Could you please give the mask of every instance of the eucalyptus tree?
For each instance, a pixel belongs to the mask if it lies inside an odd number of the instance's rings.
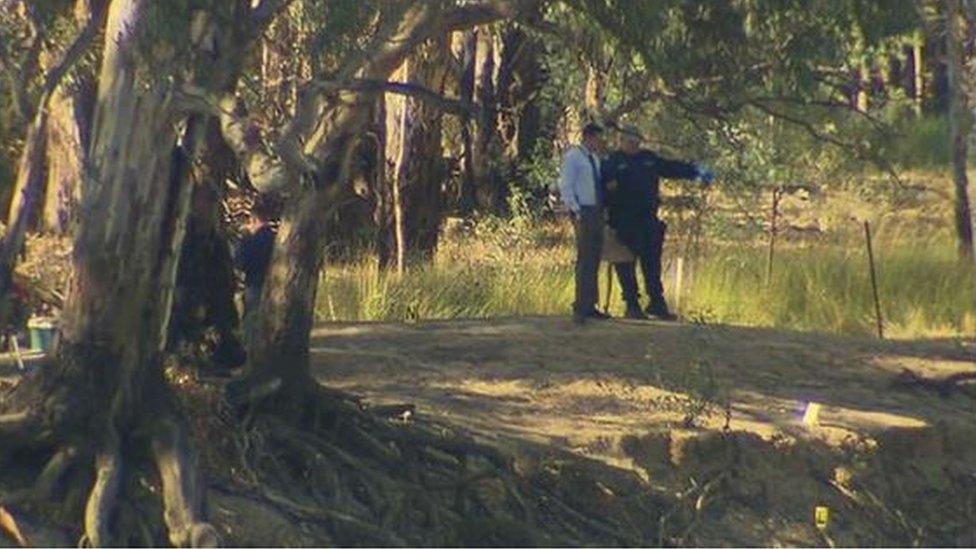
[[[0,420],[0,456],[27,449],[49,462],[40,474],[44,485],[33,494],[40,504],[60,494],[49,492],[67,484],[66,516],[77,517],[83,507],[84,534],[91,545],[136,544],[138,534],[119,525],[139,523],[120,518],[147,512],[143,509],[118,504],[147,465],[140,456],[150,455],[160,482],[169,541],[175,545],[214,543],[215,532],[205,522],[198,479],[179,408],[162,374],[161,353],[191,192],[172,151],[179,137],[191,154],[199,141],[205,118],[181,108],[178,90],[184,86],[221,92],[234,84],[240,61],[279,3],[222,2],[148,2],[141,0],[113,0],[107,8],[94,118],[73,257],[74,274],[62,320],[61,343],[53,364],[20,382],[2,403],[10,412]]]
[[[244,384],[238,395],[275,393],[274,402],[300,407],[309,393],[309,339],[313,323],[317,285],[328,238],[322,221],[348,191],[354,175],[354,162],[364,129],[369,124],[378,94],[391,91],[425,99],[447,109],[463,109],[459,102],[445,99],[428,89],[402,82],[389,83],[388,79],[421,44],[451,32],[510,18],[540,3],[536,0],[499,0],[459,4],[452,2],[385,2],[375,13],[375,32],[368,36],[365,55],[351,55],[337,64],[331,79],[309,81],[300,95],[295,116],[283,133],[279,164],[242,142],[246,121],[224,116],[225,135],[236,135],[237,151],[253,169],[252,181],[285,194],[287,201],[260,307],[260,328],[248,343],[248,362]]]
[[[961,83],[968,96],[968,106],[971,112],[970,120],[976,119],[976,63],[971,58],[960,78]],[[969,30],[965,35],[965,44],[972,47],[976,33],[976,3],[972,0],[964,0],[962,7],[962,12]],[[976,153],[976,132],[969,131],[969,154]],[[976,195],[976,178],[969,178],[968,197],[972,200]],[[969,210],[971,227],[976,228],[976,207],[970,202]],[[973,239],[973,257],[976,258],[976,239]]]
[[[971,41],[969,37],[973,31],[966,29],[967,21],[964,19],[960,0],[949,0],[945,3],[946,11],[944,18],[949,90],[949,136],[951,144],[952,167],[955,196],[954,218],[960,256],[968,258],[973,253],[973,228],[968,176],[969,137],[972,132],[972,116],[968,109],[967,85],[965,73],[967,46]]]
[[[443,96],[441,61],[432,61],[449,33],[546,12],[545,0],[311,0],[303,2],[316,29],[308,35],[309,58],[271,127],[263,127],[238,104],[249,99],[241,77],[255,66],[257,45],[266,27],[293,2],[286,0],[111,0],[108,6],[73,261],[75,271],[63,320],[62,342],[54,364],[22,382],[0,402],[10,413],[0,416],[0,459],[25,448],[47,459],[38,486],[53,487],[52,479],[65,478],[73,496],[64,499],[68,517],[84,516],[84,533],[91,545],[134,544],[137,533],[120,525],[140,523],[147,510],[119,505],[150,468],[159,476],[168,540],[175,545],[214,543],[215,531],[207,524],[193,450],[187,438],[182,412],[164,378],[161,362],[181,250],[195,189],[189,174],[196,159],[224,145],[255,188],[283,196],[286,204],[259,310],[260,325],[248,343],[248,362],[242,379],[227,386],[231,403],[295,421],[325,403],[309,371],[309,344],[318,282],[331,236],[327,219],[353,191],[364,143],[385,105],[388,120],[408,118],[439,123],[431,108],[465,114],[473,101]],[[787,117],[776,107],[798,95],[813,105],[810,86],[831,89],[833,74],[820,68],[819,61],[836,62],[849,40],[843,2],[829,2],[808,13],[801,2],[607,2],[577,0],[570,3],[616,41],[632,79],[637,98],[667,100],[686,112],[724,117],[744,106]],[[391,160],[398,183],[421,180],[423,171],[402,161],[404,146],[376,148],[377,156]],[[395,127],[420,142],[437,133],[399,122]],[[804,118],[795,122],[815,133],[823,131]],[[396,103],[386,93],[402,94],[410,100]]]
[[[234,106],[234,90],[254,45],[270,21],[290,3],[286,0],[184,1],[112,0],[107,7],[92,131],[73,255],[74,274],[62,320],[61,340],[54,363],[20,382],[0,403],[9,413],[0,416],[0,459],[12,459],[25,450],[45,460],[33,498],[38,506],[63,497],[61,508],[69,518],[83,515],[83,532],[90,545],[148,543],[132,525],[147,522],[147,508],[119,504],[139,489],[138,477],[158,474],[168,541],[175,545],[214,544],[217,536],[204,515],[203,492],[181,409],[163,375],[162,358],[178,264],[194,190],[186,173],[204,145],[209,122],[216,116],[221,134],[257,188],[281,192],[288,200],[262,305],[263,329],[250,343],[246,386],[275,388],[274,412],[298,411],[315,396],[308,370],[308,345],[316,286],[327,238],[322,221],[352,179],[352,161],[379,94],[390,88],[387,79],[419,46],[450,31],[509,18],[535,2],[510,0],[475,2],[378,2],[368,5],[366,27],[356,31],[363,40],[337,58],[330,78],[306,81],[291,119],[269,151]],[[393,90],[438,101],[439,95],[402,83]]]

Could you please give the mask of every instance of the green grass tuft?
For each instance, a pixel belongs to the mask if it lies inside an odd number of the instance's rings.
[[[876,331],[872,295],[866,254],[856,241],[850,245],[834,244],[793,245],[777,251],[772,277],[766,284],[766,249],[758,246],[722,245],[702,254],[696,265],[688,265],[681,300],[675,296],[674,268],[669,269],[665,280],[671,302],[690,320],[872,336]],[[479,318],[520,315],[568,315],[573,297],[572,264],[568,241],[552,253],[515,261],[502,256],[474,261],[437,261],[412,267],[400,278],[393,272],[381,270],[375,261],[368,260],[328,268],[322,277],[317,310],[319,321],[412,321],[424,319]],[[958,261],[953,244],[904,241],[890,244],[877,251],[879,286],[886,336],[899,338],[971,336],[976,331],[975,294],[971,265]],[[623,314],[618,285],[615,279],[610,310],[617,315]],[[601,305],[606,299],[606,268],[601,268]]]

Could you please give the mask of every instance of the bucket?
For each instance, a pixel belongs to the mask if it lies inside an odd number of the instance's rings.
[[[37,352],[50,353],[53,351],[56,340],[58,326],[56,319],[48,317],[34,317],[29,319],[27,325],[29,333],[30,349]]]

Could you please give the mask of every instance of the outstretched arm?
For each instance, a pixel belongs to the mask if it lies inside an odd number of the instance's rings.
[[[655,160],[658,172],[661,177],[671,179],[696,179],[699,175],[698,167],[694,164],[668,159],[655,155]]]
[[[711,183],[714,178],[714,174],[708,169],[701,165],[668,159],[655,155],[658,172],[661,177],[671,179],[697,179],[707,184]]]

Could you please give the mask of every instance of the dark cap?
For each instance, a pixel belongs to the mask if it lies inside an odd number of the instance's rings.
[[[587,124],[584,128],[582,133],[584,137],[593,136],[597,136],[603,133],[604,129],[601,125],[592,122]]]

